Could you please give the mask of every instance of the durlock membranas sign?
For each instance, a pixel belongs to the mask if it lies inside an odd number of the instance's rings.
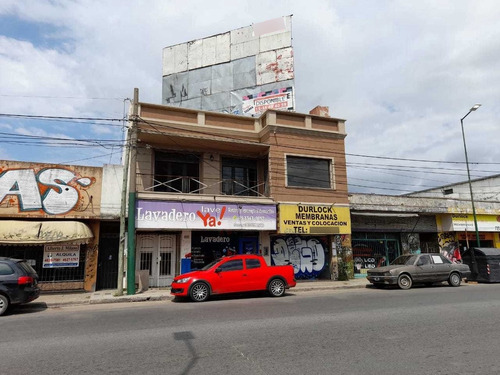
[[[337,207],[330,205],[301,205],[279,204],[279,228],[278,233],[288,234],[292,233],[309,234],[351,234],[350,212],[348,207]]]

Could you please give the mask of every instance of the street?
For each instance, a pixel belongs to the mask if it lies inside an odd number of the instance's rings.
[[[500,323],[500,284],[473,284],[455,288],[443,284],[429,288],[417,287],[410,290],[368,288],[351,290],[320,291],[294,294],[293,290],[280,299],[259,295],[231,298],[217,298],[204,303],[166,301],[79,306],[49,309],[35,303],[21,307],[0,319],[0,373],[8,375],[33,373],[44,374],[239,374],[466,374],[500,374],[498,334]]]

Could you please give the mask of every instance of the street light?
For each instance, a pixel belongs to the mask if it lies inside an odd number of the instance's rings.
[[[469,166],[467,150],[466,145],[465,136],[463,124],[463,120],[472,112],[477,110],[482,104],[475,104],[463,118],[461,118],[461,127],[463,139],[465,155],[466,164],[468,176],[468,180],[470,192],[473,215],[476,234],[477,247],[480,247],[480,239],[479,234],[476,214],[473,196],[472,186]],[[477,264],[475,260],[475,256],[474,251],[471,251],[471,255],[472,271],[473,274],[477,274],[478,272]]]

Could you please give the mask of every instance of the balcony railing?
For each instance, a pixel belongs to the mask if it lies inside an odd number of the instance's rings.
[[[267,196],[260,191],[265,192],[265,182],[259,183],[255,181],[252,181],[247,184],[245,184],[240,181],[229,179],[225,179],[209,184],[204,183],[193,177],[183,176],[161,176],[163,180],[159,180],[159,175],[152,178],[152,185],[143,187],[145,191],[165,192],[183,194],[211,194],[215,191],[222,195],[243,196],[254,196],[263,197]],[[219,188],[214,189],[215,185]]]

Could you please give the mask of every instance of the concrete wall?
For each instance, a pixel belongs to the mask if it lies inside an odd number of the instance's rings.
[[[113,165],[107,164],[103,166],[102,190],[101,207],[101,218],[106,219],[119,219],[120,215],[123,180],[123,165]]]
[[[429,197],[455,199],[470,200],[470,189],[468,181],[449,185],[408,194],[407,196],[418,197]],[[491,177],[480,179],[476,179],[472,181],[472,188],[474,197],[474,201],[496,201],[500,201],[500,175],[496,175]]]
[[[461,200],[442,198],[427,198],[416,196],[396,196],[368,194],[349,194],[349,200],[352,211],[367,211],[424,213],[441,213],[445,214],[454,213],[472,213],[470,198],[465,200]],[[478,212],[485,214],[496,215],[500,213],[500,201],[478,201],[475,205]]]

